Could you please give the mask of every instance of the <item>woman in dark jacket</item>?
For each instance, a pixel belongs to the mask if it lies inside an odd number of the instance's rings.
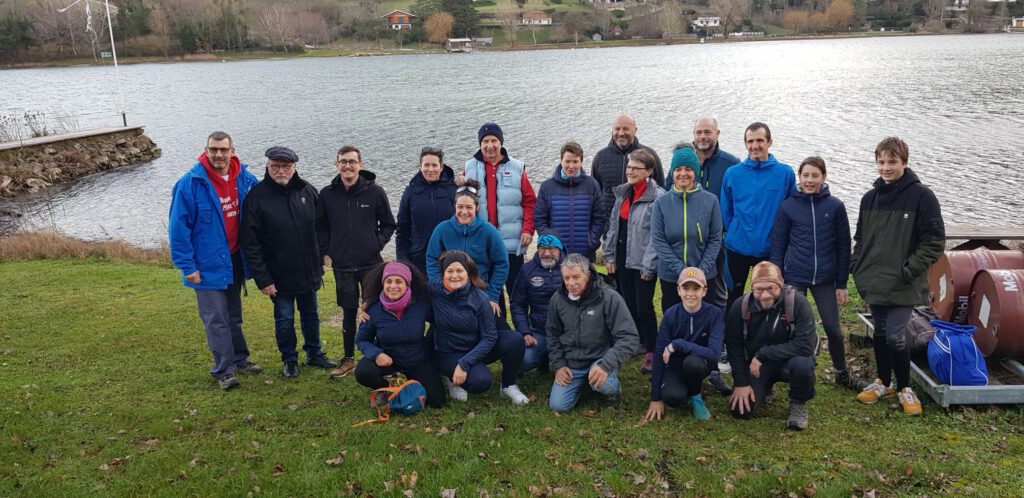
[[[812,155],[802,162],[798,170],[798,190],[782,203],[777,213],[772,233],[771,261],[781,269],[786,283],[805,293],[809,290],[813,296],[828,339],[828,347],[836,374],[836,383],[860,391],[865,383],[855,376],[850,376],[846,366],[844,342],[839,319],[839,307],[848,301],[847,285],[851,250],[850,228],[844,202],[831,196],[827,183],[826,165],[822,158]]]
[[[518,333],[508,329],[498,330],[490,299],[483,289],[487,285],[481,280],[475,263],[464,251],[443,252],[438,262],[442,278],[431,282],[431,289],[434,319],[432,329],[438,365],[451,398],[466,402],[469,393],[482,393],[490,388],[492,377],[487,365],[500,359],[503,364],[501,394],[517,405],[527,404],[529,400],[515,383],[524,355],[524,341]]]
[[[442,407],[445,401],[445,395],[440,376],[433,360],[432,346],[425,336],[425,324],[430,320],[432,309],[424,276],[411,265],[403,262],[392,262],[381,265],[370,271],[364,283],[365,307],[369,319],[362,323],[356,336],[356,343],[363,356],[355,368],[355,377],[359,383],[371,389],[387,387],[388,383],[384,376],[397,372],[403,373],[408,379],[417,381],[424,386],[427,394],[427,405],[437,408]]]
[[[426,251],[431,235],[438,224],[451,218],[454,214],[454,195],[457,187],[454,182],[454,171],[443,163],[443,152],[440,148],[425,147],[421,150],[419,171],[411,180],[402,195],[397,217],[396,246],[397,259],[412,262],[421,272],[426,273]]]

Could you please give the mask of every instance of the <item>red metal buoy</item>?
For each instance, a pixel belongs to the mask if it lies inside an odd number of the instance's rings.
[[[969,324],[977,327],[977,332],[972,336],[982,354],[986,357],[990,356],[1015,358],[1024,357],[1024,270],[1005,270],[997,269],[979,271],[972,282],[969,303]]]
[[[968,317],[968,300],[972,281],[979,270],[994,269],[1024,269],[1024,252],[1015,250],[994,250],[981,249],[969,251],[945,251],[929,270],[930,305],[937,311],[937,318],[966,325]]]

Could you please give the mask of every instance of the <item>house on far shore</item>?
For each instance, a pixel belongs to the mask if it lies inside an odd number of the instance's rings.
[[[1012,18],[1010,23],[1005,29],[1006,32],[1019,33],[1024,33],[1024,17],[1016,17]]]
[[[469,38],[449,38],[446,42],[446,50],[449,52],[466,52],[464,53],[472,52],[472,46],[473,40]]]
[[[412,19],[416,17],[416,16],[410,13],[399,10],[395,10],[382,16],[385,20],[385,24],[392,30],[412,29]]]
[[[699,16],[690,23],[696,28],[715,28],[720,27],[721,23],[721,18],[717,16]]]
[[[543,11],[537,10],[523,12],[521,24],[526,25],[552,25],[552,19],[551,15]]]

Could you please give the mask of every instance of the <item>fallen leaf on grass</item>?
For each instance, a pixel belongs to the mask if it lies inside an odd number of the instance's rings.
[[[254,449],[258,449],[257,450],[261,448],[261,444],[257,441],[252,441],[251,444]]]
[[[592,418],[596,416],[596,411],[594,410],[587,410],[583,412],[583,414],[585,417]]]
[[[348,450],[343,450],[338,453],[337,457],[326,461],[327,465],[332,466],[337,466],[341,465],[344,461]]]
[[[440,491],[440,498],[457,498],[457,488],[451,489],[442,488]]]
[[[904,470],[904,474],[907,476],[911,476],[913,473],[913,468],[910,464],[906,465],[906,466]]]
[[[863,467],[860,464],[841,461],[837,462],[844,467],[850,470],[859,470]]]
[[[257,458],[257,455],[252,453],[246,452],[243,454],[243,458],[246,460],[251,460]]]
[[[414,498],[414,492],[411,490],[407,490],[403,491],[403,496],[405,496],[407,498]]]
[[[285,470],[282,463],[276,463],[272,470],[272,475],[281,475],[285,473]]]
[[[581,463],[571,463],[566,466],[571,470],[578,471],[582,471],[586,469],[586,468],[585,464]]]
[[[442,426],[441,428],[437,430],[435,434],[438,436],[444,436],[450,433],[450,430],[446,427]]]
[[[644,460],[650,457],[650,453],[645,449],[641,448],[636,451],[634,457],[640,460]]]
[[[636,485],[643,484],[646,480],[645,476],[641,474],[630,472],[628,472],[623,475],[627,480]]]
[[[816,492],[816,488],[812,485],[809,485],[802,488],[802,490],[803,496],[808,497],[808,498],[816,496],[817,490]]]
[[[248,414],[244,416],[243,421],[248,424],[249,424],[253,423],[255,419],[253,415],[252,414]]]

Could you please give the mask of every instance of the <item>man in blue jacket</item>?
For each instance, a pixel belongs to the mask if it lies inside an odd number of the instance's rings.
[[[703,189],[713,194],[720,200],[721,196],[722,184],[726,171],[741,161],[733,155],[720,149],[720,132],[717,120],[710,116],[703,116],[696,120],[693,131],[693,146],[698,158],[702,175],[699,180]],[[717,274],[709,284],[708,292],[710,302],[724,310],[728,300],[728,292],[727,271],[722,271]],[[719,252],[716,267],[726,269],[725,250]]]
[[[209,134],[206,148],[194,166],[178,180],[173,188],[168,227],[172,263],[181,271],[183,284],[196,292],[199,314],[204,326],[214,365],[210,372],[224,391],[240,385],[234,373],[254,374],[261,372],[261,368],[249,360],[249,352],[242,328],[241,287],[248,275],[240,249],[240,219],[241,207],[249,191],[259,181],[236,156],[231,136],[220,131]]]
[[[748,158],[735,167],[729,168],[724,175],[720,200],[725,235],[726,257],[731,282],[726,309],[731,309],[732,303],[743,294],[750,269],[759,262],[770,258],[771,232],[778,208],[789,195],[796,191],[794,170],[789,165],[778,161],[769,152],[772,142],[770,128],[762,122],[756,122],[749,125],[744,132],[744,140],[748,153]]]
[[[533,259],[524,265],[513,286],[510,301],[512,320],[516,331],[522,334],[526,348],[521,369],[523,373],[535,368],[544,371],[548,371],[548,356],[545,329],[548,308],[551,298],[562,286],[562,279],[559,268],[564,256],[564,247],[556,231],[550,230],[541,233],[537,243],[537,250]]]
[[[570,141],[563,145],[560,152],[560,164],[556,166],[553,176],[542,184],[538,194],[535,212],[536,231],[541,232],[552,229],[558,232],[565,247],[565,252],[582,254],[592,261],[596,250],[600,245],[608,218],[608,208],[603,201],[600,185],[591,177],[586,174],[583,168],[583,149],[578,143]]]

